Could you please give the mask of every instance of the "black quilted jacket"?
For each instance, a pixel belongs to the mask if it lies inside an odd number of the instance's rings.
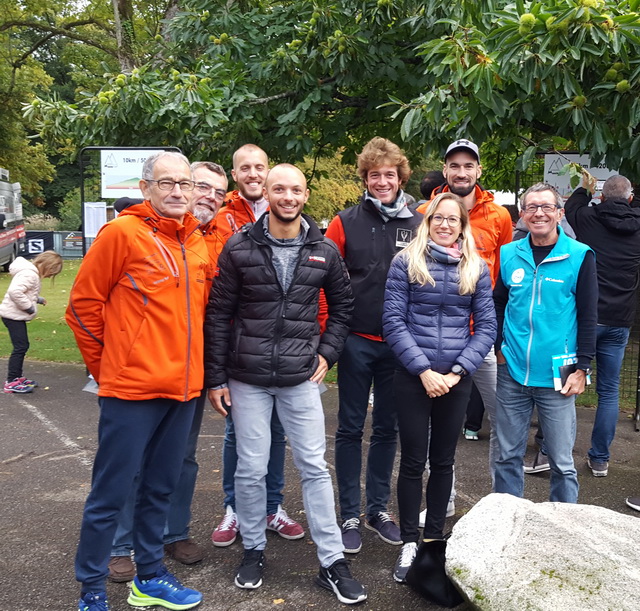
[[[228,240],[218,260],[218,274],[214,281],[205,319],[205,387],[211,388],[227,382],[228,378],[259,386],[294,386],[310,378],[317,367],[319,353],[326,359],[330,368],[337,360],[349,330],[353,300],[348,272],[335,245],[324,237],[311,218],[304,216],[310,227],[300,253],[291,285],[285,294],[281,288],[271,258],[272,252],[265,235],[261,218]],[[318,318],[320,288],[324,289],[329,315],[325,332],[321,336]]]

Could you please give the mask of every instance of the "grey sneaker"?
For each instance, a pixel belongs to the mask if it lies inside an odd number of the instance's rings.
[[[593,476],[598,477],[606,477],[608,474],[608,467],[609,463],[606,461],[595,461],[587,457],[587,463],[592,472]]]
[[[411,542],[403,545],[402,549],[394,567],[393,576],[395,581],[399,583],[405,583],[407,574],[417,554],[417,542]]]
[[[525,462],[523,468],[525,474],[531,474],[544,472],[550,470],[550,467],[547,455],[544,454],[539,450],[534,457],[533,461],[529,462]]]

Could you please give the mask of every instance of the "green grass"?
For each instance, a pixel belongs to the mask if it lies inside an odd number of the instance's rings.
[[[47,306],[39,306],[37,318],[28,323],[30,346],[27,358],[35,360],[76,363],[83,362],[73,336],[64,319],[69,293],[80,264],[80,260],[65,260],[62,272],[55,279],[53,285],[50,280],[43,280],[41,293],[47,300]],[[639,349],[637,339],[629,342],[622,370],[620,406],[623,411],[632,412],[635,408],[635,383]],[[0,325],[0,357],[8,357],[12,349],[7,330],[4,325]],[[598,405],[594,382],[577,400],[578,405]],[[0,273],[0,296],[4,296],[11,279],[9,273]],[[325,382],[336,383],[337,365],[327,373]]]
[[[65,260],[63,270],[52,282],[49,278],[42,281],[41,294],[47,301],[47,306],[38,306],[38,316],[27,324],[30,346],[26,359],[58,362],[79,363],[83,362],[72,333],[65,321],[64,316],[68,301],[69,293],[80,264],[80,260]],[[7,330],[4,325],[0,325],[0,357],[8,357],[12,349]],[[7,273],[0,273],[0,296],[3,297],[11,281],[11,276]]]

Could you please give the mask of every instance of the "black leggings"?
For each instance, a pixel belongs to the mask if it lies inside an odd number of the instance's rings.
[[[22,320],[15,320],[2,318],[2,321],[7,328],[13,346],[13,350],[9,358],[8,367],[7,381],[10,382],[17,378],[22,377],[24,359],[29,347],[29,343],[26,322]]]
[[[430,471],[426,492],[427,512],[423,538],[442,539],[448,501],[451,491],[455,451],[464,420],[471,389],[471,378],[465,377],[445,395],[435,398],[429,398],[419,377],[410,375],[406,370],[397,370],[394,379],[395,402],[397,407],[401,451],[400,468],[397,487],[400,528],[403,542],[417,542],[419,538],[418,524],[425,466],[428,452]],[[429,442],[429,425],[431,425],[431,442]]]

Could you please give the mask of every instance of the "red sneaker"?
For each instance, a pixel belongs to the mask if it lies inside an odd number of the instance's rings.
[[[284,509],[279,504],[276,514],[269,514],[267,517],[267,529],[276,532],[282,537],[286,539],[293,540],[302,538],[305,535],[304,530],[301,525],[289,517]]]
[[[211,537],[214,546],[225,547],[233,544],[236,539],[239,529],[237,517],[232,507],[230,505],[226,507],[225,515],[219,525],[213,530]]]

